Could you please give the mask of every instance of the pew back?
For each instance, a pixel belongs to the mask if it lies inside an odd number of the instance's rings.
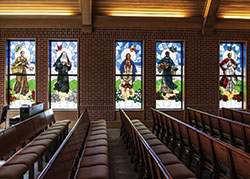
[[[130,134],[131,139],[133,139],[139,142],[141,147],[142,147],[142,153],[144,153],[145,161],[144,163],[149,165],[151,171],[152,177],[152,178],[156,177],[157,178],[172,179],[171,175],[169,173],[164,165],[143,137],[133,124],[130,119],[127,115],[123,110],[120,110],[121,118],[123,125],[129,130],[128,135]]]
[[[81,115],[76,123],[65,139],[51,159],[48,164],[42,172],[38,178],[41,179],[45,178],[48,179],[52,179],[56,176],[59,178],[72,178],[77,168],[78,160],[79,162],[80,156],[79,151],[82,149],[84,141],[86,140],[89,124],[88,112],[85,110]]]
[[[241,111],[233,109],[226,108],[222,108],[222,113],[223,117],[233,120],[243,123],[250,125],[250,113],[245,111]]]
[[[38,135],[49,125],[48,121],[46,121],[48,111],[50,115],[53,115],[53,112],[50,108],[50,110],[40,113],[27,119],[0,132],[0,143],[4,143],[0,146],[7,146],[5,147],[0,147],[0,157],[1,159],[4,155],[6,161],[10,156],[10,155],[13,151],[16,152],[26,144]]]
[[[200,156],[200,161],[204,161],[204,154],[208,154],[213,161],[215,175],[220,175],[224,172],[221,172],[225,167],[229,169],[229,177],[234,178],[250,178],[250,172],[248,168],[250,163],[250,155],[247,153],[235,147],[213,137],[208,135],[205,133],[189,125],[164,113],[154,109],[151,109],[169,119],[178,122],[181,130],[182,136],[185,136],[186,131],[187,131],[189,143],[190,144],[189,148],[195,147],[199,150],[198,152]],[[193,117],[195,113],[192,111],[190,112],[193,113]],[[166,123],[167,125],[170,123]],[[172,126],[167,126],[170,127]],[[250,137],[250,132],[249,135]]]
[[[250,125],[218,116],[194,109],[188,107],[187,109],[188,113],[195,114],[201,114],[202,119],[208,123],[210,125],[207,125],[203,123],[203,128],[209,128],[210,132],[210,135],[214,136],[218,137],[216,136],[214,131],[218,131],[217,133],[221,140],[228,142],[231,144],[240,148],[243,148],[246,152],[250,152],[249,148],[250,142],[247,132],[248,131],[250,130]],[[195,115],[189,115],[189,117],[195,117],[189,119],[191,125],[199,129],[199,128],[196,123],[198,121]],[[224,109],[226,115],[228,111],[231,112],[229,110],[224,108]]]

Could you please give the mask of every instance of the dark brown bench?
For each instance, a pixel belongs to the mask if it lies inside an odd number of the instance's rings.
[[[222,114],[224,118],[226,118],[237,121],[243,123],[250,125],[250,114],[249,112],[236,110],[234,109],[222,108]]]
[[[249,145],[250,141],[250,125],[246,124],[236,121],[228,119],[218,116],[204,112],[195,109],[189,108],[187,108],[188,114],[189,123],[193,126],[197,128],[202,130],[203,132],[208,133],[212,136],[220,138],[221,140],[229,143],[249,153],[250,151]]]
[[[34,178],[34,165],[35,161],[38,161],[38,170],[41,171],[43,164],[43,155],[46,154],[47,161],[50,154],[51,156],[66,135],[68,130],[69,120],[59,122],[55,122],[53,111],[50,109],[29,118],[0,132],[0,158],[4,158],[5,162],[0,168],[0,178],[22,178],[26,171],[29,171],[29,178]]]
[[[130,120],[130,119],[123,110],[120,110],[121,120],[122,124],[121,129],[121,134],[129,150],[130,155],[132,160],[135,164],[135,171],[139,170],[139,178],[144,178],[144,176],[148,176],[145,178],[195,178],[195,176],[176,156],[148,129],[141,121],[137,120]]]
[[[107,136],[106,121],[102,120],[96,121],[89,121],[88,113],[86,109],[81,115],[76,123],[63,142],[50,161],[46,167],[42,172],[38,178],[43,179],[65,178],[98,179],[108,179],[108,147]]]
[[[166,133],[163,134],[167,146],[172,146],[171,150],[176,153],[178,157],[182,160],[186,161],[186,165],[190,168],[192,162],[196,164],[195,172],[199,179],[201,178],[206,168],[210,173],[211,177],[220,178],[220,177],[227,178],[250,178],[250,173],[249,169],[250,163],[250,155],[247,153],[233,146],[211,136],[187,124],[164,113],[154,109],[152,109],[155,117],[157,114],[165,130],[160,130]]]

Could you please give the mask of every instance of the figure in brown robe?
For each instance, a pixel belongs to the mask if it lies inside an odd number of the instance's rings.
[[[18,74],[23,74],[21,75],[17,75],[16,78],[16,82],[14,86],[14,90],[16,93],[17,94],[19,93],[25,96],[29,91],[28,81],[27,79],[26,72],[26,68],[27,68],[32,71],[33,69],[33,68],[29,66],[29,64],[27,60],[28,59],[24,57],[25,52],[23,51],[20,52],[21,56],[17,57],[14,64],[14,69],[18,69]]]

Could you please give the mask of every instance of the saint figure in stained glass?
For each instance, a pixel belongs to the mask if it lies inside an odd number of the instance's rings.
[[[141,106],[142,100],[142,50],[143,50],[142,46],[142,42],[138,41],[124,41],[120,40],[115,42],[116,74],[115,73],[116,82],[115,86],[116,90],[115,97],[116,104],[116,108],[131,109],[141,109],[142,105]]]
[[[220,59],[219,64],[220,68],[219,91],[219,100],[220,98],[219,107],[222,108],[244,108],[245,104],[244,99],[246,95],[246,82],[245,75],[246,75],[245,71],[246,63],[245,64],[246,51],[245,44],[241,42],[221,42],[220,45]]]
[[[78,69],[77,71],[78,63],[78,42],[75,40],[51,40],[49,44],[49,65],[48,63],[49,69],[49,107],[53,109],[73,109],[73,110],[77,109],[77,100],[78,102],[77,93],[78,84],[77,77]]]
[[[237,65],[234,59],[232,59],[232,54],[230,53],[228,53],[228,57],[223,60],[220,64],[220,68],[221,68],[223,72],[223,76],[220,81],[220,85],[225,88],[228,92],[232,93],[232,92],[234,88],[237,84],[237,76],[235,76],[236,74]]]
[[[137,72],[136,67],[131,57],[130,53],[128,53],[126,54],[126,58],[121,64],[120,69],[121,75],[125,75],[126,76],[121,76],[121,86],[123,89],[125,94],[129,89],[129,94],[132,95],[133,93],[133,84],[135,80],[135,76],[131,76],[129,75],[133,75]],[[128,75],[130,76],[127,76]]]
[[[166,56],[157,63],[159,64],[158,69],[159,73],[161,73],[163,69],[163,74],[165,75],[162,80],[161,87],[161,92],[162,92],[164,96],[169,93],[173,93],[173,90],[177,88],[177,85],[173,83],[173,80],[171,75],[177,71],[179,69],[177,68],[176,68],[174,63],[172,59],[170,58],[169,53],[167,50],[165,54]]]
[[[19,55],[15,60],[14,64],[11,68],[13,74],[23,74],[21,75],[17,75],[16,78],[16,82],[14,86],[14,90],[17,95],[19,93],[25,96],[28,92],[29,94],[29,87],[28,83],[27,76],[25,76],[26,72],[26,68],[28,68],[31,72],[33,69],[33,67],[30,67],[27,58],[25,56],[25,52],[23,49],[20,53],[20,57]]]
[[[54,89],[58,91],[68,93],[69,91],[69,80],[68,73],[71,69],[71,64],[68,56],[66,52],[64,50],[59,57],[53,65],[54,68],[55,66],[55,71],[58,72],[58,76],[57,81],[54,85]]]
[[[160,41],[156,43],[156,108],[161,109],[179,109],[183,108],[183,96],[184,80],[183,76],[184,68],[184,49],[183,42],[179,41]]]

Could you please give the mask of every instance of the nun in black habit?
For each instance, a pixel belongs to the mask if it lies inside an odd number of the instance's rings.
[[[58,73],[58,77],[57,81],[54,85],[54,89],[61,92],[68,93],[69,91],[69,82],[68,71],[72,70],[71,69],[71,64],[68,57],[67,53],[65,51],[61,53],[61,54],[57,60],[53,65],[54,68],[55,66],[55,71],[59,72]]]

